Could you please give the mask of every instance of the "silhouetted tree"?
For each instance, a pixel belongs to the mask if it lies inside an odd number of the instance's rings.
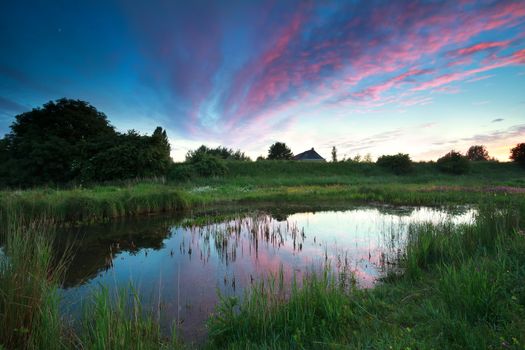
[[[525,165],[525,143],[520,143],[515,146],[515,147],[511,149],[511,152],[510,159],[514,161],[522,164]]]
[[[272,160],[289,160],[293,158],[293,154],[288,146],[284,143],[278,142],[276,142],[270,146],[267,159]]]
[[[332,158],[332,162],[337,162],[337,150],[335,146],[333,146],[332,149],[331,154]]]
[[[480,145],[472,145],[468,150],[466,155],[469,160],[476,161],[486,161],[490,159],[489,156],[488,152],[485,147],[486,146]]]
[[[437,166],[441,171],[458,175],[466,173],[470,170],[470,163],[467,157],[453,150],[448,153],[442,157],[437,160]]]
[[[66,99],[47,102],[42,108],[37,108],[16,116],[15,122],[11,126],[11,131],[0,143],[0,175],[2,184],[24,186],[51,183],[63,183],[76,180],[89,181],[110,180],[165,175],[171,162],[169,142],[165,131],[160,127],[155,130],[152,136],[143,136],[132,130],[125,134],[117,133],[104,114],[85,101]]]
[[[366,163],[372,163],[372,157],[370,153],[367,153],[363,158],[363,162]]]
[[[54,102],[48,102],[41,108],[36,108],[15,117],[15,121],[11,126],[11,133],[3,140],[9,150],[9,175],[11,183],[26,184],[33,184],[53,182],[66,182],[79,175],[80,167],[84,160],[104,146],[103,140],[116,136],[115,130],[109,123],[105,115],[86,102],[78,100],[61,99]]]

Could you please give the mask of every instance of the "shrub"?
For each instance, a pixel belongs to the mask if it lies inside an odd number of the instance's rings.
[[[227,160],[250,161],[252,160],[243,152],[239,150],[235,151],[233,149],[220,146],[216,148],[210,148],[202,144],[198,149],[188,151],[186,155],[186,162],[192,162],[196,158],[200,157],[203,154],[207,154],[211,156],[214,156],[220,159]]]
[[[172,165],[168,173],[167,177],[169,180],[176,181],[188,181],[192,179],[190,178],[197,176],[197,175],[194,168],[191,164],[183,163],[177,163]]]
[[[437,160],[437,165],[438,169],[444,172],[458,175],[467,173],[470,169],[470,163],[468,158],[453,150],[448,153],[442,157]]]
[[[376,164],[393,172],[398,175],[408,173],[412,171],[413,165],[409,155],[407,154],[398,153],[397,155],[384,155],[378,158]]]
[[[525,143],[521,143],[517,145],[513,149],[512,147],[511,152],[510,159],[511,159],[515,162],[521,163],[521,164],[525,165]]]

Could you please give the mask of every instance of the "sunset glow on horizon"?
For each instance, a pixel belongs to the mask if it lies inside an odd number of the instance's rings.
[[[485,144],[491,156],[507,162],[510,148],[525,140],[525,1],[292,1],[35,1],[22,1],[2,3],[0,9],[0,135],[6,134],[16,115],[61,97],[86,100],[108,116],[111,123],[121,132],[132,128],[150,135],[158,124],[168,130],[174,160],[183,160],[186,152],[202,144],[240,149],[254,159],[260,155],[266,156],[269,146],[276,141],[286,142],[296,154],[313,147],[328,160],[332,146],[337,147],[339,158],[370,153],[374,159],[382,154],[409,153],[414,160],[433,160],[453,149],[464,153],[470,145]]]

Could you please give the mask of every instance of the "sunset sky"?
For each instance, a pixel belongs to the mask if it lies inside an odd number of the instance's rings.
[[[111,123],[120,131],[131,129],[150,134],[158,124],[168,129],[174,160],[182,160],[187,150],[203,145],[240,148],[253,158],[266,154],[270,143],[284,140],[296,154],[312,147],[329,159],[331,146],[336,146],[340,157],[371,153],[374,158],[382,154],[408,153],[416,160],[432,160],[452,149],[464,152],[472,144],[486,144],[490,154],[508,161],[509,149],[519,142],[525,142],[525,1],[176,1],[172,0],[34,1],[2,1],[0,12],[0,135],[7,133],[15,115],[52,100],[64,97],[86,100],[108,116]]]

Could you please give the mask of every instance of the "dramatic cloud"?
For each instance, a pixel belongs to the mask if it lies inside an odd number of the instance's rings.
[[[267,143],[285,136],[298,148],[306,147],[307,143],[323,145],[336,144],[348,152],[371,150],[382,153],[381,144],[392,146],[396,138],[419,125],[455,114],[455,120],[466,118],[467,108],[484,108],[493,115],[501,112],[489,108],[516,103],[511,91],[517,91],[517,71],[508,72],[525,63],[525,1],[408,1],[392,2],[370,1],[259,1],[255,2],[213,1],[208,2],[115,0],[102,2],[75,2],[23,5],[13,2],[4,5],[0,15],[0,94],[31,106],[64,96],[87,99],[109,114],[117,126],[161,124],[167,128],[182,154],[184,139],[189,146],[198,143],[220,144],[252,150],[252,154],[263,153]],[[497,96],[492,96],[477,83],[489,78],[483,85],[499,84]],[[1,100],[0,110],[12,114],[20,110]],[[441,142],[430,130],[424,148]],[[336,142],[349,132],[356,136],[356,140]],[[525,116],[519,112],[506,111],[515,119]],[[487,105],[471,102],[491,100]]]

